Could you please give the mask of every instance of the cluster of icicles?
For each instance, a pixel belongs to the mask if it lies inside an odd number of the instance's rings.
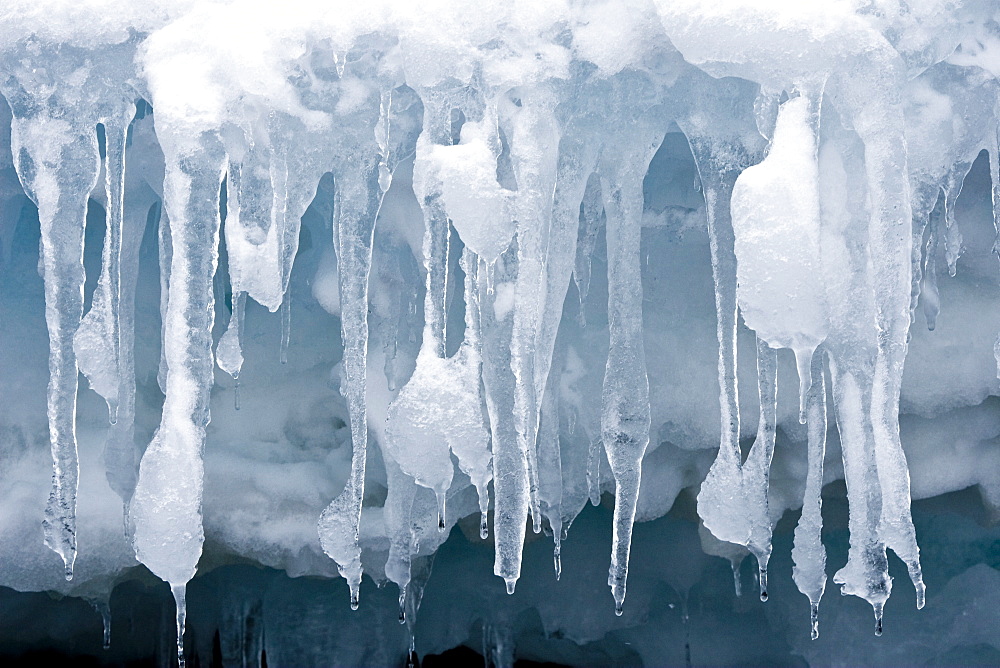
[[[73,576],[78,465],[75,425],[79,369],[109,404],[108,479],[122,498],[137,559],[172,587],[177,607],[178,649],[182,663],[185,585],[195,573],[204,540],[201,515],[203,460],[214,362],[237,380],[242,366],[241,329],[247,296],[283,314],[283,357],[290,325],[285,299],[302,216],[323,174],[332,173],[335,186],[333,242],[338,261],[345,381],[354,453],[348,483],[318,520],[319,540],[348,583],[356,609],[362,571],[359,537],[368,437],[365,400],[369,276],[375,220],[397,164],[415,154],[413,188],[423,213],[426,278],[423,338],[414,373],[391,403],[383,449],[389,483],[385,520],[391,546],[385,574],[399,585],[402,620],[416,537],[411,517],[416,486],[393,482],[407,478],[436,492],[442,530],[455,459],[479,492],[484,537],[492,507],[496,573],[514,592],[529,515],[535,532],[551,525],[557,574],[565,519],[546,481],[559,465],[557,425],[543,419],[553,401],[551,361],[570,280],[586,295],[594,240],[603,225],[607,239],[609,346],[599,433],[617,485],[609,582],[618,614],[622,611],[642,462],[650,437],[650,410],[643,344],[640,240],[644,175],[666,132],[679,128],[689,141],[705,198],[718,320],[721,447],[698,497],[698,512],[713,535],[756,555],[765,600],[772,526],[767,507],[768,474],[775,440],[776,348],[792,348],[799,369],[802,423],[808,423],[808,478],[793,554],[795,583],[811,602],[813,638],[827,578],[820,513],[829,383],[835,400],[850,506],[850,557],[833,581],[873,604],[880,634],[882,606],[890,594],[886,547],[905,561],[922,607],[924,594],[897,414],[908,327],[922,286],[931,320],[936,302],[934,256],[943,236],[952,272],[961,246],[950,213],[964,177],[981,148],[988,150],[997,195],[997,81],[979,67],[933,62],[914,79],[887,41],[870,48],[837,36],[803,46],[803,76],[765,71],[775,79],[713,78],[691,63],[720,60],[697,50],[716,41],[685,22],[686,3],[665,2],[656,8],[671,40],[619,68],[551,54],[573,39],[553,31],[534,68],[489,68],[490,58],[513,58],[493,41],[465,73],[438,80],[407,63],[406,45],[388,35],[337,45],[314,43],[289,74],[301,107],[251,94],[235,95],[217,127],[204,128],[170,100],[178,85],[156,68],[136,69],[137,53],[153,53],[140,34],[99,48],[52,44],[33,38],[2,46],[0,88],[12,111],[11,152],[20,184],[39,209],[51,373],[47,407],[55,475],[44,521],[45,540]],[[164,341],[158,381],[166,396],[159,428],[145,451],[134,444],[135,385],[133,320],[139,243],[151,208],[158,207]],[[740,454],[735,347],[738,311],[758,336],[759,431],[746,459]],[[449,230],[464,243],[466,335],[456,355],[444,355]],[[83,314],[83,238],[88,199],[100,200],[108,214],[103,266],[91,309]],[[212,319],[222,183],[227,195],[225,235],[233,297],[230,325],[213,350]],[[928,89],[951,100],[953,115],[971,119],[946,142],[909,93]],[[517,189],[500,186],[496,160],[506,150]],[[498,283],[513,285],[513,308],[496,308]],[[945,202],[943,222],[930,215],[941,192]]]

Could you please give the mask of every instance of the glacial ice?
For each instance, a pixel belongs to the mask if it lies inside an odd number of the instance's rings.
[[[408,657],[416,657],[417,616],[440,549],[456,525],[472,541],[493,542],[493,571],[517,602],[534,533],[550,537],[555,581],[572,571],[565,547],[585,506],[614,495],[610,545],[602,547],[616,614],[623,615],[631,562],[642,549],[642,527],[690,496],[697,507],[697,555],[728,559],[739,596],[744,556],[754,554],[762,602],[793,583],[809,601],[811,638],[818,641],[828,561],[838,565],[832,581],[873,607],[878,635],[891,626],[892,552],[905,564],[920,609],[928,599],[910,501],[978,487],[991,513],[1000,505],[1000,462],[995,453],[1000,317],[993,316],[1000,228],[1000,6],[990,0],[826,0],[809,4],[776,0],[489,0],[472,8],[455,0],[267,3],[260,0],[12,0],[0,9],[0,245],[4,342],[0,431],[1,471],[34,471],[1,495],[14,545],[0,549],[0,583],[22,591],[55,591],[92,601],[111,639],[110,592],[141,563],[173,592],[176,660],[184,665],[190,581],[219,565],[246,561],[300,576],[343,577],[358,610],[364,576],[398,585],[398,619],[406,625]],[[846,487],[848,548],[829,550],[823,487],[843,478]],[[499,612],[482,622],[483,653],[511,661],[514,622]],[[38,441],[48,440],[52,471],[47,503],[20,503],[38,481]],[[44,315],[49,375],[27,370],[44,343],[12,332]],[[262,631],[243,629],[224,652],[259,661]],[[680,598],[686,643],[693,578],[682,569],[668,578]],[[31,301],[34,238],[26,231],[36,218],[42,298]],[[801,508],[790,551],[778,522]],[[29,548],[31,531],[61,559],[54,581],[50,554]],[[770,566],[792,559],[791,578]]]

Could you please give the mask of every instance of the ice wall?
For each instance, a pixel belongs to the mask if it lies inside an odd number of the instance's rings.
[[[815,639],[827,577],[820,494],[824,483],[843,475],[850,505],[850,550],[833,581],[873,605],[878,635],[891,586],[888,549],[905,562],[921,608],[926,597],[909,499],[977,485],[997,500],[997,476],[961,468],[927,492],[911,489],[910,469],[938,456],[931,447],[901,440],[899,419],[908,345],[921,307],[931,330],[943,309],[937,261],[954,276],[965,247],[954,210],[966,175],[985,149],[997,204],[1000,11],[992,2],[790,2],[665,0],[436,2],[16,2],[0,8],[0,244],[8,266],[27,198],[38,214],[49,371],[46,410],[53,476],[40,534],[61,560],[67,584],[52,582],[41,563],[0,579],[23,590],[53,589],[101,600],[137,560],[171,586],[176,603],[178,661],[184,662],[185,586],[207,559],[244,558],[299,574],[330,575],[333,559],[357,609],[363,573],[399,585],[400,620],[412,631],[431,556],[457,522],[469,515],[495,544],[494,571],[514,593],[528,532],[551,534],[558,579],[562,541],[586,501],[615,494],[608,581],[618,615],[623,613],[634,522],[663,515],[683,487],[697,491],[704,550],[739,563],[748,552],[756,557],[761,600],[767,600],[772,529],[785,510],[803,507],[794,545],[794,582],[809,601]],[[693,374],[711,376],[711,360],[686,360],[675,334],[697,320],[653,285],[662,279],[683,293],[686,273],[650,234],[707,232],[715,308],[718,400],[687,391]],[[94,493],[112,497],[114,530],[78,531],[82,423],[88,439],[102,440],[106,480]],[[990,375],[968,399],[934,395],[920,377],[902,409],[924,415],[979,403],[998,388]],[[796,482],[770,480],[779,424],[801,444]],[[266,315],[281,310],[275,369],[249,355]],[[251,479],[267,518],[249,522],[225,500],[239,498],[238,481]],[[106,404],[106,428],[85,416],[94,397],[78,387],[79,371]],[[83,259],[100,226],[102,250],[96,284]],[[748,421],[739,376],[758,387]],[[826,443],[835,434],[843,457],[830,473]],[[740,318],[755,339],[738,362]],[[798,381],[788,381],[782,348],[792,351]],[[158,262],[140,262],[143,244],[154,244]],[[978,271],[995,283],[996,267],[981,258]],[[212,490],[212,458],[227,484]],[[78,574],[77,557],[87,551],[96,559]],[[6,422],[28,425],[12,409]]]

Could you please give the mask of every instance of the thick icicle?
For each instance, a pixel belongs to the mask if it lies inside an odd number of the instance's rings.
[[[864,101],[855,113],[855,130],[864,143],[864,167],[868,182],[871,211],[868,237],[871,256],[881,261],[872,263],[872,284],[876,286],[875,295],[878,352],[875,365],[871,399],[871,417],[879,482],[883,491],[878,531],[880,537],[906,564],[915,589],[917,609],[923,607],[925,594],[915,533],[910,513],[910,478],[899,434],[899,402],[909,323],[909,301],[911,276],[909,235],[912,215],[908,194],[906,142],[904,136],[905,122],[897,86],[885,88],[883,77],[904,78],[897,62],[893,61],[891,75],[879,74],[858,84],[865,93],[855,99]]]
[[[204,532],[202,521],[203,459],[206,429],[210,420],[209,401],[213,381],[212,326],[214,307],[213,277],[216,272],[220,222],[219,197],[226,159],[219,137],[204,133],[193,146],[190,138],[162,132],[160,137],[166,158],[163,205],[170,215],[171,267],[164,335],[166,370],[166,394],[160,425],[142,458],[137,486],[128,510],[136,557],[159,577],[171,585],[177,608],[179,661],[183,661],[184,594],[186,583],[193,577],[202,551]]]
[[[610,345],[602,393],[602,438],[616,485],[612,555],[608,581],[615,601],[616,614],[621,615],[625,596],[632,528],[637,505],[642,459],[649,441],[650,417],[649,392],[642,332],[642,284],[640,268],[641,217],[643,208],[643,178],[650,161],[663,138],[663,131],[644,117],[638,124],[636,136],[623,142],[626,146],[618,152],[606,149],[599,168],[607,220],[607,242],[609,294],[608,303]]]
[[[369,155],[346,158],[335,175],[337,204],[334,225],[334,242],[338,260],[345,381],[342,392],[347,400],[350,416],[353,450],[350,476],[344,490],[321,514],[317,528],[324,551],[337,562],[341,574],[348,582],[351,592],[351,607],[357,609],[362,570],[360,548],[358,544],[365,475],[368,434],[366,410],[368,323],[368,293],[374,228],[383,193],[379,187],[377,163]]]
[[[505,580],[508,593],[512,593],[520,575],[522,546],[524,542],[529,501],[527,476],[512,419],[515,387],[515,381],[511,368],[510,344],[513,319],[509,313],[500,314],[495,307],[496,291],[491,292],[487,281],[480,280],[478,286],[483,342],[483,384],[491,429],[494,478],[494,536],[496,545],[494,567],[494,573]],[[511,282],[516,278],[516,253],[511,249],[494,263],[494,280],[499,284]],[[480,275],[484,274],[484,266],[480,264]]]
[[[51,118],[39,113],[29,115],[16,104],[12,108],[13,114],[11,142],[17,172],[26,193],[38,205],[45,284],[46,318],[50,344],[49,363],[50,376],[47,400],[53,470],[52,487],[43,522],[46,545],[62,557],[67,580],[72,578],[76,555],[76,499],[79,471],[75,421],[78,368],[72,340],[82,317],[84,276],[83,259],[84,229],[88,195],[96,183],[100,167],[96,133],[92,124],[74,125],[64,118]]]
[[[826,404],[826,386],[824,376],[823,354],[814,354],[811,366],[811,384],[807,402],[808,422],[808,469],[801,517],[795,530],[792,557],[794,562],[793,578],[800,592],[810,599],[811,638],[815,641],[819,636],[818,610],[826,585],[826,551],[821,539],[822,527],[822,494],[827,427]]]
[[[518,186],[514,201],[514,214],[518,222],[518,274],[515,288],[512,342],[512,367],[516,380],[514,415],[519,442],[526,464],[529,482],[529,503],[535,534],[541,531],[541,514],[538,495],[539,480],[537,442],[541,400],[548,374],[548,356],[540,360],[538,347],[546,304],[547,289],[545,253],[548,245],[558,161],[559,132],[548,90],[523,90],[521,105],[511,117],[511,161]]]

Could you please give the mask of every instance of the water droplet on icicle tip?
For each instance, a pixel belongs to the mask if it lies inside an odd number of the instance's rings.
[[[535,534],[540,534],[542,530],[541,518],[540,513],[536,514],[532,513],[532,529]]]
[[[925,604],[925,596],[926,588],[923,582],[919,582],[916,586],[916,608],[919,610],[923,609]]]
[[[759,570],[760,592],[760,601],[765,602],[768,600],[769,596],[767,589],[768,588],[767,581],[767,577],[768,577],[766,568],[762,568]]]
[[[623,601],[616,601],[615,604],[615,612],[616,616],[620,616],[619,617],[623,615]]]
[[[118,413],[119,407],[117,402],[108,401],[109,415],[109,423],[112,425],[116,425],[118,420]]]
[[[487,514],[482,512],[481,516],[480,529],[480,538],[484,540],[488,539],[489,535]]]
[[[74,574],[74,567],[72,563],[64,563],[64,576],[66,581],[72,581]]]
[[[515,591],[516,583],[516,579],[511,578],[509,579],[505,579],[506,585],[506,590],[508,595],[513,595]]]
[[[352,587],[350,598],[350,606],[352,611],[357,611],[359,607],[359,593],[353,585]]]
[[[876,623],[875,624],[875,634],[877,637],[881,637],[883,633],[883,625],[882,621],[883,617],[883,603],[877,603],[873,605]]]
[[[810,605],[811,638],[813,640],[817,640],[819,637],[819,602],[811,602]]]
[[[559,581],[561,577],[561,551],[559,546],[557,545],[554,551],[553,557],[556,580]]]

